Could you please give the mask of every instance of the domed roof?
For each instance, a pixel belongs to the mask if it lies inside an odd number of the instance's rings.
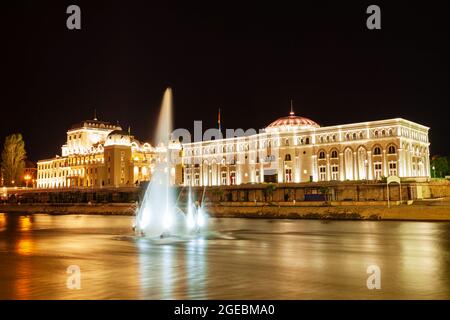
[[[109,136],[117,135],[124,136],[129,136],[129,133],[123,130],[115,130],[111,131],[108,135]]]
[[[292,110],[291,111],[289,115],[289,116],[282,117],[272,122],[266,129],[302,129],[317,128],[321,126],[311,119],[299,116],[296,116]]]
[[[116,145],[128,146],[131,145],[131,137],[129,133],[123,130],[114,130],[109,133],[105,142],[105,146]]]

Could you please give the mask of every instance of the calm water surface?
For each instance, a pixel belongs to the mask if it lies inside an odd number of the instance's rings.
[[[208,227],[219,235],[204,239],[166,243],[134,238],[131,231],[132,217],[68,215],[64,216],[34,215],[29,216],[0,213],[0,299],[390,299],[450,299],[450,223],[414,222],[340,221],[325,222],[308,220],[211,219]],[[71,265],[78,265],[81,270],[81,290],[71,290],[66,287],[67,269]],[[381,290],[367,290],[367,267],[371,265],[378,265],[381,270]]]

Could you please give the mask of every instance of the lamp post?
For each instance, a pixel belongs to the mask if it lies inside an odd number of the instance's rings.
[[[26,174],[24,178],[24,179],[26,183],[26,188],[28,188],[28,184],[31,178],[32,177],[28,174]]]
[[[366,183],[368,184],[369,177],[368,176],[368,160],[366,159],[364,160],[365,168],[365,175]]]
[[[436,178],[435,170],[435,166],[433,164],[432,168],[433,172],[433,178]]]

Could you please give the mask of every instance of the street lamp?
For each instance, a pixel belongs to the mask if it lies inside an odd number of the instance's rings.
[[[435,166],[433,164],[432,168],[433,172],[433,178],[436,178],[435,170]]]
[[[24,179],[26,183],[26,188],[28,188],[28,184],[30,179],[31,179],[31,176],[28,174],[26,174],[24,178]]]

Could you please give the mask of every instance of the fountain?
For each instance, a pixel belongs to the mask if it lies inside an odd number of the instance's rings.
[[[171,183],[171,164],[170,137],[172,130],[172,91],[169,87],[165,92],[163,98],[157,127],[156,138],[156,142],[161,152],[153,172],[151,180],[145,192],[144,197],[137,211],[135,225],[135,230],[137,235],[152,238],[195,236],[206,226],[206,214],[204,208],[198,202],[194,203],[192,201],[191,189],[189,188],[188,200],[186,213],[179,208],[175,196],[175,191]]]

